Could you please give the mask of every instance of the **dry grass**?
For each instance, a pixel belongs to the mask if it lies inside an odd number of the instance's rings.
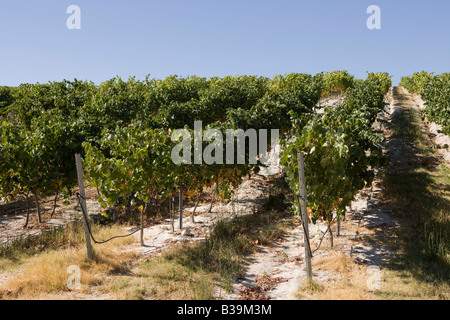
[[[311,280],[305,280],[301,285],[299,289],[299,298],[306,296],[309,298],[314,297],[312,296],[320,294],[325,290],[325,286],[321,284],[317,281]]]
[[[201,271],[193,271],[173,261],[169,261],[164,257],[158,257],[141,264],[136,272],[133,276],[119,276],[102,289],[108,291],[115,299],[124,300],[140,300],[144,299],[159,300],[211,300],[214,286],[216,278],[211,274]]]
[[[14,262],[9,259],[1,258],[0,259],[0,270],[5,271],[7,271],[14,266]]]
[[[368,277],[367,266],[363,266],[356,264],[353,260],[347,253],[340,251],[336,251],[313,260],[314,268],[315,273],[326,272],[329,280],[325,281],[316,280],[314,281],[305,281],[299,289],[298,297],[301,299],[316,300],[376,300],[377,296],[368,289],[367,282]]]
[[[388,270],[384,270],[384,277],[386,280],[378,294],[382,299],[391,300],[450,300],[450,283],[442,283],[438,281],[423,282],[412,274],[410,271]]]
[[[352,270],[356,268],[356,266],[352,259],[345,253],[337,251],[335,251],[330,254],[316,259],[314,261],[315,269],[320,270],[327,271],[333,273],[337,273],[345,275],[348,275]]]
[[[49,296],[62,296],[70,291],[67,287],[67,280],[70,275],[67,271],[68,267],[74,265],[79,267],[81,271],[81,293],[88,293],[91,287],[100,285],[108,275],[116,273],[123,273],[128,271],[128,262],[135,258],[135,254],[131,252],[119,252],[120,247],[134,241],[130,238],[124,238],[102,245],[94,246],[94,260],[92,264],[89,263],[86,256],[86,249],[82,246],[71,247],[57,250],[46,251],[32,256],[15,257],[17,260],[13,263],[9,260],[3,259],[2,264],[14,269],[14,274],[4,285],[0,287],[0,296],[5,299],[44,299]],[[116,227],[109,227],[100,229],[94,228],[97,238],[106,238],[114,235],[123,233],[123,230]]]
[[[243,256],[253,250],[257,243],[269,243],[282,234],[282,224],[276,223],[280,216],[271,213],[238,217],[229,221],[219,221],[207,241],[175,248],[158,257],[149,258],[145,261],[141,261],[136,250],[124,250],[124,246],[136,242],[134,237],[117,239],[102,245],[94,245],[94,260],[92,264],[87,262],[85,244],[81,240],[65,245],[71,235],[61,231],[60,240],[43,248],[43,252],[36,253],[36,249],[40,246],[38,239],[34,240],[32,245],[26,244],[31,249],[21,254],[20,243],[16,244],[13,250],[5,251],[8,257],[0,261],[2,265],[9,268],[10,279],[0,287],[0,298],[9,299],[125,299],[137,300],[142,299],[189,300],[193,299],[208,300],[213,298],[215,285],[220,282],[233,281],[242,271]],[[67,273],[67,268],[74,265],[81,269],[81,289],[70,292],[67,286],[67,279],[73,274]],[[94,226],[93,232],[98,241],[115,235],[127,233],[117,227],[104,227]],[[78,233],[75,238],[83,239]],[[82,234],[82,229],[77,231]]]

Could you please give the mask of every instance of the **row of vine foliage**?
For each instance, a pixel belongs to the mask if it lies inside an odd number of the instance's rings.
[[[375,170],[386,162],[379,144],[384,139],[382,133],[375,130],[374,125],[379,113],[383,111],[385,106],[385,97],[390,87],[390,78],[386,73],[381,74],[372,74],[364,81],[357,81],[353,87],[347,90],[345,102],[336,108],[325,108],[324,114],[312,115],[303,115],[292,112],[291,115],[294,126],[289,133],[294,139],[285,141],[281,162],[285,166],[287,179],[296,196],[300,193],[298,173],[298,153],[302,152],[304,156],[307,193],[308,212],[314,224],[317,220],[325,221],[330,224],[340,220],[345,216],[346,209],[354,199],[357,192],[366,186],[371,184],[375,176]],[[294,200],[296,212],[300,211],[297,204]]]
[[[442,126],[443,133],[450,134],[450,73],[445,73],[437,75],[423,71],[421,72],[417,72],[410,76],[402,78],[400,86],[402,86],[412,93],[420,94],[426,105],[424,112],[428,119]]]
[[[354,171],[361,170],[363,179],[370,180],[371,172],[362,169],[374,165],[378,158],[376,144],[379,139],[370,129],[376,111],[382,108],[381,98],[390,78],[387,74],[369,74],[367,80],[355,80],[344,73],[345,83],[337,81],[333,75],[321,73],[313,76],[295,73],[268,78],[252,76],[242,76],[218,78],[182,77],[173,76],[162,80],[146,78],[143,82],[130,77],[126,82],[117,77],[97,86],[91,82],[75,80],[40,84],[24,84],[16,88],[2,87],[0,91],[0,112],[3,118],[0,129],[0,197],[10,201],[21,194],[26,196],[60,194],[67,200],[76,185],[75,153],[83,155],[86,177],[91,184],[99,189],[99,202],[105,207],[117,206],[121,208],[133,206],[141,211],[150,203],[157,204],[164,198],[179,192],[182,187],[187,197],[198,196],[204,188],[215,186],[224,197],[229,196],[233,187],[238,186],[245,177],[258,171],[259,164],[173,164],[171,153],[179,142],[172,139],[173,130],[183,128],[188,135],[194,136],[194,121],[202,121],[205,130],[212,129],[223,135],[229,130],[244,129],[279,129],[283,141],[288,141],[292,137],[310,142],[311,149],[315,144],[317,157],[323,157],[323,162],[339,160],[351,187],[342,188],[349,194],[362,185],[359,178],[354,181]],[[348,96],[344,105],[334,110],[326,109],[324,115],[317,116],[313,111],[320,97],[330,91],[347,90]],[[226,147],[211,137],[201,136],[201,148],[206,151],[213,144],[212,156],[217,156],[217,152],[226,153]],[[330,180],[328,189],[320,197],[332,199],[327,194],[342,194],[340,189],[333,188],[334,180]],[[333,150],[340,150],[340,160],[327,148],[325,138]],[[322,204],[317,201],[316,206],[331,211],[328,200]],[[326,165],[319,174],[331,178]],[[363,156],[361,150],[370,151],[370,156]],[[285,155],[293,148],[287,145]],[[341,135],[330,132],[343,131]],[[321,180],[317,177],[312,182]]]

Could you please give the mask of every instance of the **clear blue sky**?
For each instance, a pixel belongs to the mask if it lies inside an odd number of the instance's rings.
[[[313,73],[345,69],[358,77],[364,77],[366,72],[386,71],[393,75],[395,84],[404,75],[423,70],[440,73],[450,71],[450,1],[446,0],[307,0],[127,0],[69,0],[0,0],[0,85],[15,85],[30,83],[79,79],[99,83],[117,75],[126,78],[133,75],[142,80],[148,74],[157,79],[176,74],[182,76],[195,75],[207,77],[246,74],[265,76],[295,72]],[[381,7],[382,30],[370,30],[366,27],[367,7],[373,3]],[[67,7],[74,4],[81,8],[81,30],[70,30],[66,27]]]

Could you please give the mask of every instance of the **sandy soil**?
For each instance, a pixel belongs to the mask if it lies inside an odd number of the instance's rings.
[[[428,134],[435,144],[436,145],[442,147],[438,149],[439,153],[446,162],[450,163],[450,137],[440,132],[442,130],[442,126],[437,124],[433,122],[428,122],[425,124],[428,129]],[[414,101],[417,105],[420,110],[424,110],[426,106],[420,95],[414,94],[412,96]],[[404,88],[405,92],[408,91]],[[444,147],[447,146],[447,148]]]
[[[218,202],[213,205],[211,212],[209,212],[210,204],[208,203],[200,204],[196,211],[195,221],[192,221],[191,214],[194,208],[192,205],[186,208],[184,212],[183,223],[183,229],[179,229],[179,216],[175,217],[173,221],[174,228],[173,228],[171,219],[166,219],[163,223],[146,228],[144,232],[144,240],[147,247],[141,247],[137,242],[125,249],[137,251],[145,255],[150,254],[160,254],[176,245],[188,242],[203,241],[210,232],[216,222],[222,219],[230,219],[238,215],[251,214],[259,210],[264,200],[268,195],[268,180],[278,173],[278,166],[274,166],[263,169],[259,175],[256,175],[244,181],[235,192],[231,200],[225,204]],[[137,240],[140,233],[136,233]]]
[[[61,198],[57,202],[57,206],[54,216],[50,218],[53,207],[54,195],[40,199],[41,216],[43,221],[40,225],[38,224],[37,213],[34,200],[30,200],[30,220],[27,228],[24,228],[26,217],[26,202],[21,200],[7,204],[0,202],[0,245],[3,245],[21,237],[34,236],[39,234],[44,230],[49,230],[66,224],[76,218],[81,219],[81,210],[78,204],[75,196],[70,199],[71,204],[68,206],[64,206]],[[94,188],[87,188],[86,193],[88,211],[89,215],[95,215],[101,213],[102,209],[97,200],[97,194]]]
[[[315,111],[318,115],[324,113],[324,108],[322,107],[329,106],[335,108],[343,103],[347,95],[343,94],[339,94],[331,97],[321,98],[317,106]]]
[[[394,228],[397,222],[391,219],[389,213],[391,209],[382,204],[377,198],[381,191],[376,181],[372,187],[361,191],[348,213],[346,220],[341,223],[340,237],[334,237],[334,247],[330,249],[329,240],[327,236],[322,242],[321,249],[314,254],[312,260],[314,280],[326,286],[331,284],[342,275],[338,272],[332,272],[325,270],[315,269],[315,262],[319,259],[332,255],[336,251],[343,252],[359,263],[367,267],[374,265],[381,266],[394,254],[386,247],[377,246],[364,240],[365,236],[375,233],[380,228]],[[245,276],[238,282],[234,286],[233,292],[229,293],[218,287],[217,292],[217,299],[229,300],[246,299],[249,295],[249,291],[260,291],[258,280],[262,277],[276,279],[275,284],[270,289],[264,292],[263,299],[286,300],[298,299],[300,287],[306,279],[306,269],[304,257],[304,245],[303,230],[300,223],[296,223],[293,227],[289,229],[282,240],[270,246],[260,246],[257,253],[247,258],[247,270]],[[316,248],[326,228],[326,224],[319,223],[309,226],[312,249]]]

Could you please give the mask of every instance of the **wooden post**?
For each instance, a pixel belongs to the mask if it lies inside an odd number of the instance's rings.
[[[183,224],[183,186],[182,184],[180,188],[179,199],[179,216],[180,230],[182,230]]]
[[[171,211],[170,209],[171,218],[172,232],[175,232],[175,223],[174,219],[175,209],[175,198],[172,194],[170,198],[171,206]]]
[[[41,213],[41,209],[40,208],[38,194],[36,190],[34,193],[36,207],[37,209],[38,218],[38,222],[39,224],[42,223]]]
[[[143,208],[140,214],[140,225],[141,223],[140,230],[140,240],[141,246],[145,246],[144,235],[144,211],[146,211],[147,205],[145,205],[145,208]]]
[[[299,200],[299,204],[301,209],[303,229],[304,231],[304,237],[305,257],[307,277],[308,279],[312,280],[311,251],[309,240],[308,216],[307,209],[307,203],[306,184],[305,179],[304,160],[302,152],[298,152],[298,157],[299,182],[300,191]]]
[[[56,209],[57,202],[59,195],[59,187],[58,189],[55,196],[54,201],[53,208],[50,218],[52,218],[55,213]]]
[[[219,185],[217,182],[213,192],[213,198],[212,198],[208,212],[209,213],[213,212],[212,211],[212,208],[215,200],[216,194],[218,190]]]
[[[76,153],[75,157],[77,173],[79,188],[79,193],[81,197],[81,203],[82,209],[86,215],[82,213],[85,237],[86,242],[87,254],[89,262],[93,262],[93,253],[88,225],[89,221],[88,220],[87,208],[85,192],[84,185],[84,176],[82,164],[81,155]]]
[[[26,194],[27,209],[26,220],[25,224],[23,228],[26,228],[27,227],[29,222],[30,208],[30,195],[29,197],[30,192],[28,191]]]
[[[328,229],[330,236],[330,247],[333,248],[334,244],[333,237],[333,233],[331,227],[331,221],[328,225]]]
[[[192,212],[192,223],[195,223],[195,213],[199,204],[201,196],[201,190],[198,194],[197,200],[196,201],[195,206]]]

